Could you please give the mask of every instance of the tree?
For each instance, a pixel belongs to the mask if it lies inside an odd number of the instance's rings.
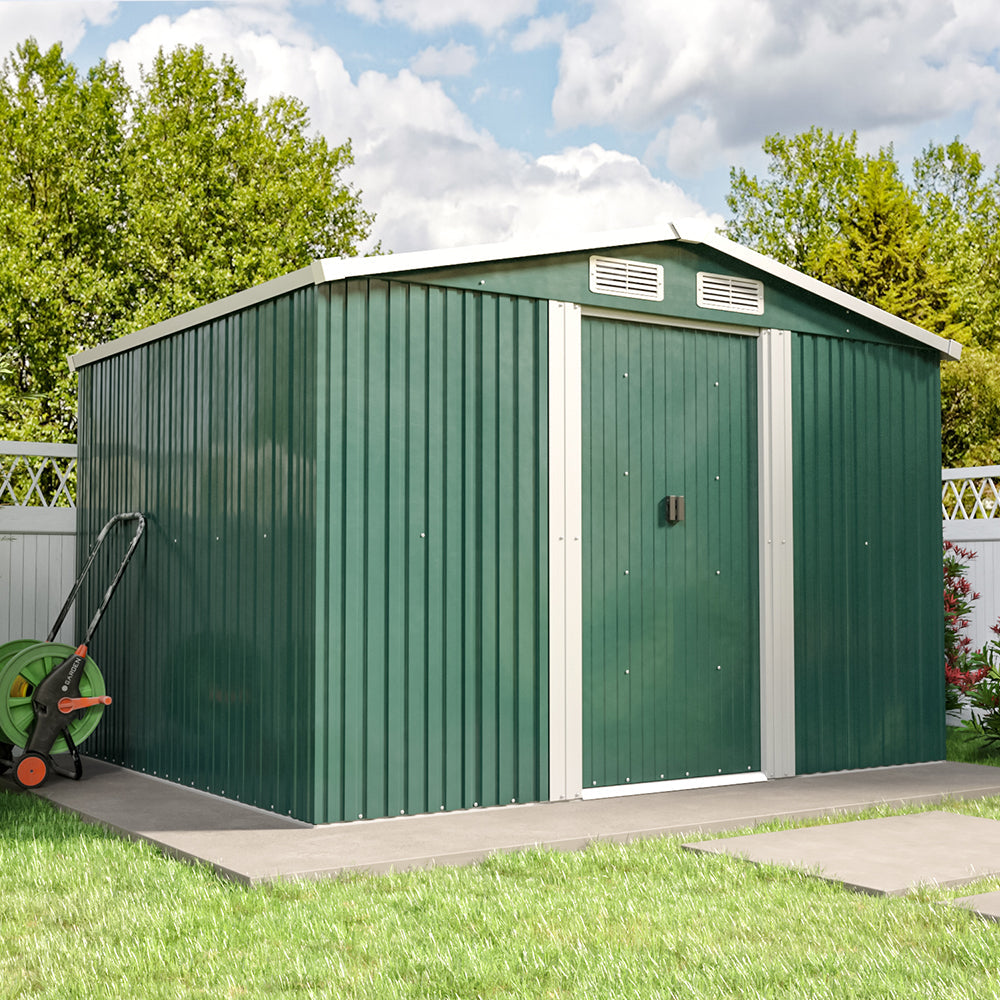
[[[947,272],[929,257],[929,237],[919,208],[912,194],[903,182],[890,150],[882,150],[878,156],[866,158],[854,191],[839,208],[837,219],[838,232],[817,254],[815,274],[829,284],[926,329],[947,336],[954,332]]]
[[[161,51],[134,90],[127,85],[119,65],[101,62],[82,79],[57,45],[43,53],[31,39],[5,60],[0,85],[0,298],[0,352],[16,355],[14,377],[0,387],[0,436],[72,441],[75,431],[75,392],[65,359],[69,353],[121,335],[302,266],[316,257],[353,255],[374,221],[342,174],[352,163],[350,143],[330,147],[322,137],[309,135],[309,120],[301,102],[281,96],[260,105],[246,97],[246,80],[230,59],[213,62],[200,47]]]
[[[1000,290],[996,289],[1000,248],[1000,175],[986,178],[979,155],[957,140],[946,146],[929,146],[914,164],[914,185],[903,180],[891,146],[869,156],[858,154],[855,134],[845,137],[815,129],[794,137],[770,136],[763,145],[770,156],[769,179],[763,182],[741,170],[732,169],[727,235],[898,316],[967,345],[961,363],[942,365],[942,458],[946,466],[1000,463],[1000,355],[992,349],[1000,343]]]
[[[844,136],[815,128],[791,137],[775,134],[764,139],[763,150],[769,155],[768,179],[763,181],[736,167],[730,169],[730,191],[725,200],[732,214],[726,225],[726,233],[732,239],[805,273],[814,274],[829,244],[839,233],[843,206],[854,195],[864,168],[864,161],[857,151],[856,133]]]
[[[1000,345],[1000,287],[995,279],[1000,271],[1000,170],[987,177],[980,155],[957,139],[947,144],[930,144],[914,162],[915,196],[923,214],[930,237],[928,251],[935,262],[947,268],[951,278],[951,290],[956,320],[968,330],[968,342],[994,348]]]

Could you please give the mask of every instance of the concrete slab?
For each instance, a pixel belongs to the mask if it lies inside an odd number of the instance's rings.
[[[684,844],[685,849],[706,853],[725,854],[758,863],[775,864],[799,869],[856,890],[883,895],[901,895],[919,885],[950,886],[965,884],[1000,872],[1000,821],[941,811],[933,811],[906,815],[826,825]]]
[[[434,865],[472,863],[495,853],[541,846],[559,849],[579,849],[594,841],[627,841],[641,837],[739,829],[775,819],[800,819],[851,812],[882,803],[897,805],[1000,795],[1000,768],[945,762],[781,779],[755,784],[658,793],[610,799],[532,804],[314,826],[91,759],[85,759],[83,781],[51,780],[35,792],[52,803],[126,835],[154,843],[171,856],[205,861],[223,876],[250,884],[274,878],[319,877],[357,871],[382,872]]]
[[[985,919],[1000,921],[1000,891],[991,892],[962,897],[952,900],[953,905],[968,909]]]

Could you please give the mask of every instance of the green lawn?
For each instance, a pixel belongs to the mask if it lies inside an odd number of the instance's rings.
[[[1000,927],[939,903],[972,890],[923,890],[907,898],[869,898],[803,875],[684,851],[676,838],[594,847],[578,853],[534,852],[498,857],[473,867],[245,888],[222,882],[208,870],[165,859],[146,845],[125,842],[57,811],[27,794],[0,793],[0,994],[3,998],[292,997],[638,997],[1000,997],[996,972],[1000,946]],[[1000,798],[948,806],[961,811],[1000,819]],[[995,881],[978,883],[979,890],[1000,888]]]
[[[948,760],[974,763],[995,766],[1000,766],[1000,748],[996,747],[990,748],[978,740],[969,738],[968,731],[962,728],[948,726],[946,730],[946,754]]]

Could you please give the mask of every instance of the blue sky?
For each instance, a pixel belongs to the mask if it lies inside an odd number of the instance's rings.
[[[730,165],[762,171],[761,142],[767,134],[820,127],[857,132],[865,149],[892,142],[904,163],[927,144],[960,135],[995,164],[1000,156],[1000,5],[994,0],[332,0],[258,0],[254,2],[115,2],[111,0],[31,0],[0,3],[0,42],[5,53],[30,34],[45,46],[60,40],[71,60],[85,68],[104,56],[121,62],[133,79],[162,46],[202,43],[213,54],[229,53],[245,72],[252,97],[291,93],[307,103],[314,128],[335,142],[351,137],[357,161],[349,176],[377,217],[375,236],[394,251],[488,242],[562,232],[623,228],[693,217],[715,225],[723,221]]]

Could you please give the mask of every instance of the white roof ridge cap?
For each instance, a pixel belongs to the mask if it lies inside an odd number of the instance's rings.
[[[433,269],[498,260],[576,252],[607,247],[678,240],[678,229],[673,223],[666,225],[593,232],[557,237],[513,240],[502,242],[389,254],[376,257],[355,257],[325,258],[315,262],[317,281],[330,281],[366,275]]]

